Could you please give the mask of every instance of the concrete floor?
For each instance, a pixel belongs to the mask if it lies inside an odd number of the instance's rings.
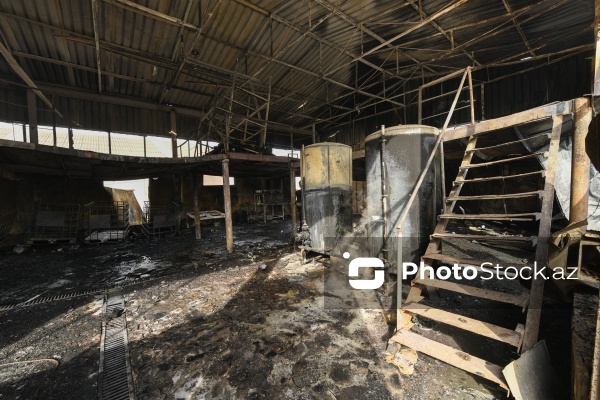
[[[204,227],[204,240],[196,243],[191,230],[183,231],[179,236],[152,241],[136,237],[125,243],[82,246],[55,246],[26,248],[20,255],[6,250],[0,254],[0,304],[18,303],[33,299],[48,300],[36,305],[11,307],[0,314],[0,399],[93,399],[97,397],[97,386],[104,286],[122,284],[109,292],[125,296],[130,359],[137,399],[483,399],[504,398],[505,394],[489,383],[421,354],[412,375],[402,375],[396,366],[385,361],[387,340],[391,333],[379,310],[325,307],[324,299],[331,294],[324,289],[323,275],[328,269],[319,263],[300,264],[298,255],[288,243],[289,221],[266,224],[247,224],[235,228],[236,250],[232,256],[224,252],[224,235],[222,226]],[[99,290],[92,294],[80,295],[81,290]],[[51,299],[66,294],[66,299]],[[6,364],[32,360],[36,362]]]

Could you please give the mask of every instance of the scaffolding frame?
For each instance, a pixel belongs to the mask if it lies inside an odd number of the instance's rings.
[[[128,202],[124,201],[116,201],[112,202],[92,202],[84,206],[84,243],[101,243],[108,242],[123,241],[127,238],[130,226],[130,206]]]
[[[0,215],[0,245],[3,243],[9,233],[12,226],[15,220],[15,213],[13,212],[6,212],[1,214]]]
[[[29,244],[53,244],[57,243],[68,244],[74,244],[77,240],[77,234],[80,215],[80,204],[49,204],[39,203],[36,208],[35,217],[32,228],[30,229],[27,242]]]
[[[173,236],[179,232],[180,228],[180,215],[182,211],[182,207],[180,204],[173,202],[156,202],[144,201],[144,221],[142,226],[143,228],[144,235],[149,239],[168,236]]]

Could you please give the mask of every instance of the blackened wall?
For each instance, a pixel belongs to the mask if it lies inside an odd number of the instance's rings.
[[[573,99],[591,93],[593,52],[580,54],[546,66],[520,73],[533,65],[525,63],[501,68],[478,70],[474,74],[476,120],[482,120],[481,82],[488,82],[485,86],[484,109],[485,119],[497,118],[540,106],[548,103]],[[318,127],[321,141],[327,140],[347,144],[359,149],[366,136],[380,129],[382,125],[389,126],[418,123],[417,92],[419,81],[411,81],[402,88],[408,94],[395,99],[399,102],[409,104],[406,109],[383,103],[351,115],[340,122],[345,124],[326,128]],[[454,95],[424,103],[422,116],[426,117],[449,111]],[[469,122],[471,112],[468,108],[468,93],[466,89],[461,96],[450,125]],[[425,90],[424,98],[436,96],[458,89],[460,77]],[[441,128],[447,115],[441,115],[437,117],[426,119],[422,123]],[[512,74],[517,74],[503,79],[498,78]]]

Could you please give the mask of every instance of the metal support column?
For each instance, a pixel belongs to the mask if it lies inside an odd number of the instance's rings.
[[[295,174],[295,170],[291,161],[290,164],[290,211],[292,222],[292,242],[294,242],[297,231],[297,218],[296,195]]]
[[[172,148],[172,154],[173,158],[178,158],[177,144],[176,121],[176,113],[173,111],[171,111],[170,116],[170,132]]]
[[[590,165],[590,160],[586,152],[586,137],[588,132],[588,128],[592,118],[592,108],[589,99],[585,98],[579,98],[574,101],[575,105],[575,128],[573,132],[572,159],[571,179],[570,208],[569,221],[571,224],[580,222],[587,219],[588,209],[589,177]],[[585,226],[579,229],[584,233],[586,229]]]
[[[30,142],[35,144],[39,144],[38,133],[37,117],[36,94],[31,89],[27,89],[27,103],[29,126],[30,138]]]
[[[230,160],[227,158],[222,160],[223,187],[224,199],[225,222],[227,251],[229,253],[233,253],[233,237],[232,220],[231,197],[230,187],[229,180],[229,164]]]
[[[198,199],[199,186],[198,181],[198,172],[193,172],[193,185],[194,199],[193,203],[194,205],[194,214],[195,236],[196,241],[201,239],[201,228],[199,208]]]

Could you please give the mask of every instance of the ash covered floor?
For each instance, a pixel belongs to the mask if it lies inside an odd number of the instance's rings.
[[[80,246],[31,247],[19,254],[5,250],[0,256],[0,303],[13,305],[0,313],[0,399],[96,399],[97,394],[103,297],[109,285],[122,285],[109,291],[124,294],[130,359],[136,399],[483,399],[504,398],[505,394],[487,382],[421,354],[412,375],[401,375],[397,366],[385,362],[387,341],[392,332],[379,310],[329,309],[324,307],[323,275],[328,268],[316,263],[301,265],[298,254],[288,242],[290,222],[235,226],[236,251],[231,255],[225,254],[223,227],[204,227],[204,240],[195,241],[191,230],[183,231],[179,236],[151,241],[133,238],[127,243]],[[80,293],[96,289],[92,295]]]

